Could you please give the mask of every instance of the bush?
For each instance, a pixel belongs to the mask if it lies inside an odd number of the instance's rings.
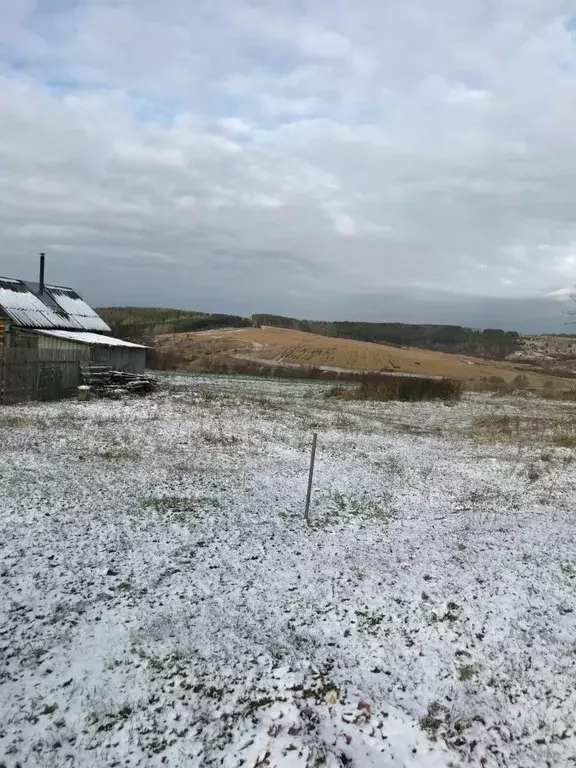
[[[512,385],[515,390],[526,391],[529,387],[530,383],[527,374],[517,374],[512,381]]]
[[[152,370],[163,371],[171,371],[182,370],[186,368],[187,359],[185,355],[180,351],[173,349],[160,350],[156,348],[149,348],[147,351],[147,367]]]
[[[502,392],[508,390],[508,387],[504,378],[496,375],[492,375],[485,380],[487,387],[490,391]]]
[[[345,387],[339,386],[332,386],[326,391],[325,396],[326,398],[339,397],[345,397],[348,391]]]
[[[342,389],[335,386],[328,394],[337,397],[354,400],[391,401],[411,401],[440,400],[447,401],[460,399],[462,391],[462,384],[458,380],[446,378],[429,378],[406,376],[399,376],[376,379],[367,378],[357,387],[353,389]]]

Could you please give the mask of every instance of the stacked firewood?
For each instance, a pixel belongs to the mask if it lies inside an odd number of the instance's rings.
[[[83,385],[88,386],[96,394],[102,397],[118,397],[125,393],[140,394],[147,394],[155,390],[157,383],[156,379],[150,376],[113,370],[109,365],[90,363],[81,364],[81,376]]]

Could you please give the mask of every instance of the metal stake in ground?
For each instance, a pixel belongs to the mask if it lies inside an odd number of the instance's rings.
[[[317,433],[313,433],[312,449],[310,466],[308,488],[307,493],[305,515],[306,520],[309,526],[310,524],[310,519],[309,514],[311,499],[312,488],[314,468],[316,451],[317,437]]]

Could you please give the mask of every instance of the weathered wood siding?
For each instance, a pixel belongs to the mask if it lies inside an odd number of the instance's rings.
[[[55,400],[72,395],[80,383],[80,361],[86,358],[84,354],[80,355],[75,351],[44,350],[20,348],[5,348],[0,359],[0,404],[12,404],[36,400]]]
[[[73,341],[56,337],[39,334],[27,334],[33,336],[37,339],[37,349],[45,351],[51,351],[75,353],[81,359],[90,360],[90,350],[88,345]]]
[[[109,347],[93,346],[91,349],[91,361],[110,365],[114,370],[140,374],[144,374],[146,367],[146,349],[127,347]]]

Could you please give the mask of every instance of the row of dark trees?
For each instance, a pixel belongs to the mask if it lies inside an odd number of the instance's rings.
[[[322,322],[302,320],[267,314],[269,315],[253,315],[252,320],[259,325],[268,325],[315,333],[328,336],[352,339],[363,341],[436,350],[492,358],[503,358],[520,348],[520,335],[515,332],[498,329],[474,329],[453,325],[423,325],[396,323],[381,323],[348,321]]]
[[[251,320],[239,316],[155,308],[142,308],[128,307],[126,308],[112,308],[99,310],[99,314],[107,322],[115,336],[137,342],[146,342],[156,335],[164,333],[181,333],[207,330],[230,327],[247,327],[252,325]]]

